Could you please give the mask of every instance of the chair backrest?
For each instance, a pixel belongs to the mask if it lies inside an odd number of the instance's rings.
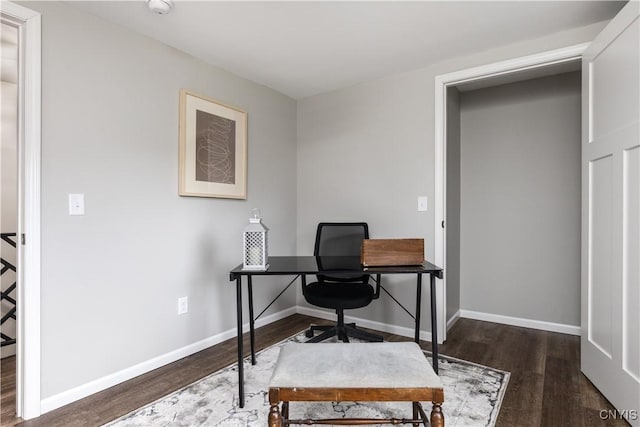
[[[324,222],[318,224],[314,251],[314,255],[320,257],[347,256],[360,257],[362,240],[369,238],[368,224],[364,222],[336,223],[330,223]],[[348,282],[360,282],[364,283],[368,282],[369,275],[352,275],[346,274],[338,276],[317,275],[319,281]],[[339,266],[328,266],[325,258],[324,267],[330,267],[334,268]]]

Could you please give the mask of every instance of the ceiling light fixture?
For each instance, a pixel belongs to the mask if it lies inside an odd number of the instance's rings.
[[[150,10],[157,14],[162,15],[169,13],[173,7],[173,0],[147,0],[147,4]]]

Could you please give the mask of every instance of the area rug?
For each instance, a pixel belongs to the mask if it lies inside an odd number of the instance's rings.
[[[246,358],[244,364],[245,386],[245,408],[238,407],[238,383],[237,364],[233,364],[106,425],[110,427],[137,427],[174,426],[178,427],[213,426],[245,427],[266,426],[269,407],[267,392],[268,383],[281,346],[288,341],[303,342],[307,339],[302,332],[257,353],[257,365],[252,365]],[[445,401],[442,407],[447,427],[467,427],[494,426],[507,386],[510,373],[447,356],[439,355],[439,373],[444,386]],[[295,402],[290,404],[290,417],[298,419],[311,418],[346,418],[361,417],[372,418],[411,417],[411,404],[407,402],[323,402],[311,403]],[[424,403],[425,411],[429,413],[432,404]],[[431,361],[430,353],[425,352],[425,356]]]

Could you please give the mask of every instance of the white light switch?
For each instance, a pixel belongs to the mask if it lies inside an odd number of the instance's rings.
[[[182,297],[178,299],[178,315],[186,314],[188,311],[188,297]]]
[[[69,215],[85,215],[84,206],[84,194],[69,194]]]
[[[427,203],[428,201],[427,196],[419,196],[418,199],[418,211],[427,211],[428,204]]]

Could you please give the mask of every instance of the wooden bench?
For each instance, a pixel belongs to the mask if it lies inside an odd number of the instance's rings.
[[[277,427],[299,424],[363,425],[368,424],[399,424],[428,425],[428,420],[420,401],[431,401],[433,406],[430,415],[431,427],[444,427],[444,417],[441,406],[444,400],[443,386],[440,379],[434,372],[420,347],[414,342],[386,343],[327,343],[321,344],[289,343],[282,347],[269,386],[270,409],[268,419],[268,427]],[[294,401],[361,402],[384,401],[401,401],[412,402],[413,418],[344,418],[322,419],[289,419],[289,403]]]

